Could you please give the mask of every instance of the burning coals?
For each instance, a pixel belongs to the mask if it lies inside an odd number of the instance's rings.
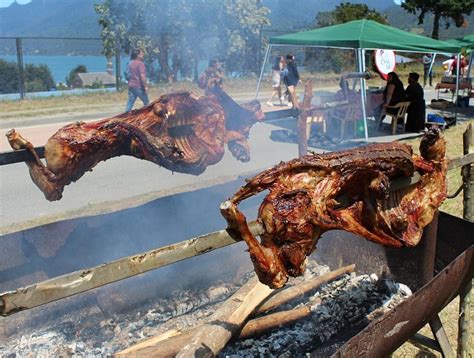
[[[106,318],[97,307],[89,308],[89,312],[82,312],[84,316],[78,317],[71,314],[64,315],[58,323],[10,338],[6,343],[0,344],[0,355],[4,357],[43,356],[107,356],[124,349],[145,339],[174,329],[183,331],[204,323],[212,315],[222,302],[233,294],[254,273],[248,273],[235,283],[223,283],[209,288],[174,292],[172,296],[165,299],[157,299],[138,310]],[[279,328],[262,335],[229,344],[221,354],[222,357],[251,357],[260,356],[271,357],[300,356],[321,346],[326,346],[337,337],[352,329],[351,336],[369,322],[375,315],[384,313],[412,293],[407,286],[388,280],[380,279],[375,275],[359,275],[352,274],[342,276],[319,289],[278,307],[278,311],[288,310],[306,305],[311,306],[311,315],[295,324]],[[306,279],[328,272],[328,267],[319,265],[314,261],[310,261],[305,275]],[[297,284],[305,279],[299,278],[291,280],[291,284]]]
[[[283,327],[255,339],[247,339],[228,346],[222,353],[222,357],[284,357],[301,356],[313,351],[326,342],[342,332],[352,327],[364,325],[377,316],[385,313],[411,294],[411,290],[405,285],[394,282],[390,280],[380,279],[374,274],[357,276],[353,273],[349,275],[345,275],[334,281],[320,288],[317,292],[302,298],[298,302],[283,306],[278,309],[287,310],[309,304],[312,312],[311,316],[291,326]],[[323,352],[317,356],[324,356]]]

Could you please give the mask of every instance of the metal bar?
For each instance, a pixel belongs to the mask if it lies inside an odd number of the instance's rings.
[[[436,351],[441,352],[441,348],[437,340],[430,338],[418,333],[416,333],[413,337],[408,340],[419,344],[420,344]]]
[[[458,329],[458,339],[457,358],[467,358],[470,352],[469,342],[470,336],[470,318],[471,298],[472,284],[473,280],[472,279],[461,289],[460,296],[459,310]]]
[[[455,108],[455,120],[457,120],[458,108],[458,102],[460,79],[460,64],[461,56],[458,52],[457,56],[456,71],[456,77],[455,96],[454,104]]]
[[[3,165],[12,164],[26,161],[27,160],[34,160],[34,158],[30,152],[26,150],[22,149],[22,150],[11,151],[5,152],[0,153],[0,166]],[[40,158],[44,158],[44,146],[39,147],[34,148]]]
[[[115,72],[116,86],[116,90],[119,91],[120,90],[121,78],[121,67],[120,48],[121,48],[120,43],[120,39],[118,35],[116,36],[115,49]]]
[[[462,167],[462,175],[464,187],[463,204],[463,218],[471,222],[474,222],[474,177],[471,163]],[[474,155],[473,149],[474,145],[474,134],[471,123],[463,134],[463,154],[468,155]]]
[[[0,315],[6,316],[21,311],[45,304],[99,287],[152,270],[192,257],[200,255],[232,244],[240,240],[232,230],[222,230],[197,237],[171,245],[166,246],[143,253],[123,258],[92,268],[77,271],[11,291],[0,294]],[[257,236],[264,231],[257,222],[251,222],[249,226],[252,233]]]
[[[442,354],[444,358],[450,358],[454,357],[453,352],[448,339],[445,331],[440,319],[437,314],[429,323],[432,331],[436,338],[436,339],[440,346]]]
[[[362,108],[364,124],[364,134],[366,142],[368,142],[368,130],[367,117],[366,102],[367,98],[366,89],[366,82],[365,78],[360,78],[361,94],[362,98],[361,99]],[[365,50],[363,49],[358,49],[358,58],[359,72],[362,72],[361,73],[366,71],[365,66]]]
[[[16,50],[17,54],[18,74],[18,83],[19,87],[18,88],[20,96],[20,99],[24,99],[25,95],[25,82],[24,69],[23,58],[22,43],[22,39],[20,38],[16,38]]]
[[[267,45],[267,47],[264,59],[262,66],[261,71],[257,85],[256,94],[255,93],[255,98],[257,98],[260,90],[261,83],[263,76],[266,63],[267,63],[270,51],[271,51],[272,45]]]

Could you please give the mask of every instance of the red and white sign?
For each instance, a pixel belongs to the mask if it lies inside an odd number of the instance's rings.
[[[395,52],[391,50],[382,50],[380,49],[375,51],[375,63],[378,70],[381,75],[384,79],[387,79],[387,75],[395,70],[396,65],[396,61]]]

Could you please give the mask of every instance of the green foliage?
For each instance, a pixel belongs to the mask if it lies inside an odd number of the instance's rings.
[[[94,7],[99,15],[99,23],[102,27],[103,53],[107,56],[113,56],[116,46],[128,53],[134,48],[141,48],[146,52],[145,60],[147,71],[152,79],[168,81],[173,80],[180,70],[183,77],[189,77],[193,68],[195,79],[198,60],[217,55],[222,57],[228,70],[247,71],[256,71],[259,64],[257,60],[260,50],[260,32],[263,25],[269,24],[267,16],[269,10],[261,5],[259,0],[198,0],[194,1],[182,0],[106,0]],[[159,63],[159,69],[154,68],[153,63],[157,59]],[[172,58],[173,66],[169,66]],[[224,58],[225,53],[228,57]]]
[[[353,51],[335,49],[313,48],[309,48],[305,50],[305,65],[309,71],[331,71],[338,73],[354,70],[353,68],[355,60]],[[315,16],[316,28],[320,28],[362,19],[369,19],[384,24],[388,24],[387,18],[373,9],[369,9],[368,5],[362,4],[358,4],[345,3],[338,5],[333,11],[319,12]]]
[[[26,91],[48,91],[56,86],[52,76],[51,72],[47,65],[38,65],[26,64],[25,69],[25,87]],[[31,90],[27,89],[31,87]]]
[[[424,23],[425,16],[430,13],[434,14],[433,21],[433,29],[431,37],[438,39],[439,37],[439,23],[442,17],[445,21],[446,28],[449,28],[452,20],[456,26],[456,27],[467,26],[466,15],[470,15],[474,8],[474,0],[406,0],[402,3],[402,7],[409,13],[418,15],[418,21],[420,25]]]
[[[371,10],[367,5],[363,4],[358,4],[344,3],[336,6],[335,10],[327,12],[321,12],[316,15],[316,22],[319,27],[325,27],[348,22],[356,20],[365,19],[376,21],[383,24],[388,24],[386,17],[381,14],[373,9]]]
[[[96,89],[103,88],[104,88],[104,86],[102,82],[103,81],[101,81],[97,79],[90,85],[86,86],[86,88]]]
[[[17,65],[13,62],[9,62],[0,59],[0,92],[1,94],[18,92],[18,69]]]
[[[78,73],[87,73],[87,69],[85,65],[78,65],[78,66],[71,70],[68,75],[65,79],[66,83],[68,87],[72,87],[72,86],[76,79]]]

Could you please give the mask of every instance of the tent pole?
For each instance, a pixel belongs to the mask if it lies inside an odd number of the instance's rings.
[[[458,105],[459,88],[460,74],[460,65],[461,55],[462,54],[458,53],[456,59],[457,59],[456,68],[456,82],[455,97],[454,101],[455,109],[455,121],[457,121]]]
[[[367,123],[366,102],[367,97],[366,90],[366,82],[365,78],[360,78],[361,98],[362,110],[364,122],[364,133],[366,142],[368,142],[368,127]],[[361,73],[365,71],[365,49],[358,48],[357,51],[357,59],[359,70]]]
[[[431,61],[429,70],[428,75],[431,74],[432,74],[432,70],[435,62],[436,56],[438,54],[434,53],[433,53],[431,57],[432,58]]]
[[[264,59],[262,66],[260,75],[257,86],[255,97],[256,99],[258,96],[264,72],[264,69],[269,56],[270,50],[271,52],[272,45],[267,45],[267,47]]]
[[[468,78],[470,78],[471,71],[472,65],[474,54],[473,52],[471,52],[470,57],[468,68],[466,76]]]

